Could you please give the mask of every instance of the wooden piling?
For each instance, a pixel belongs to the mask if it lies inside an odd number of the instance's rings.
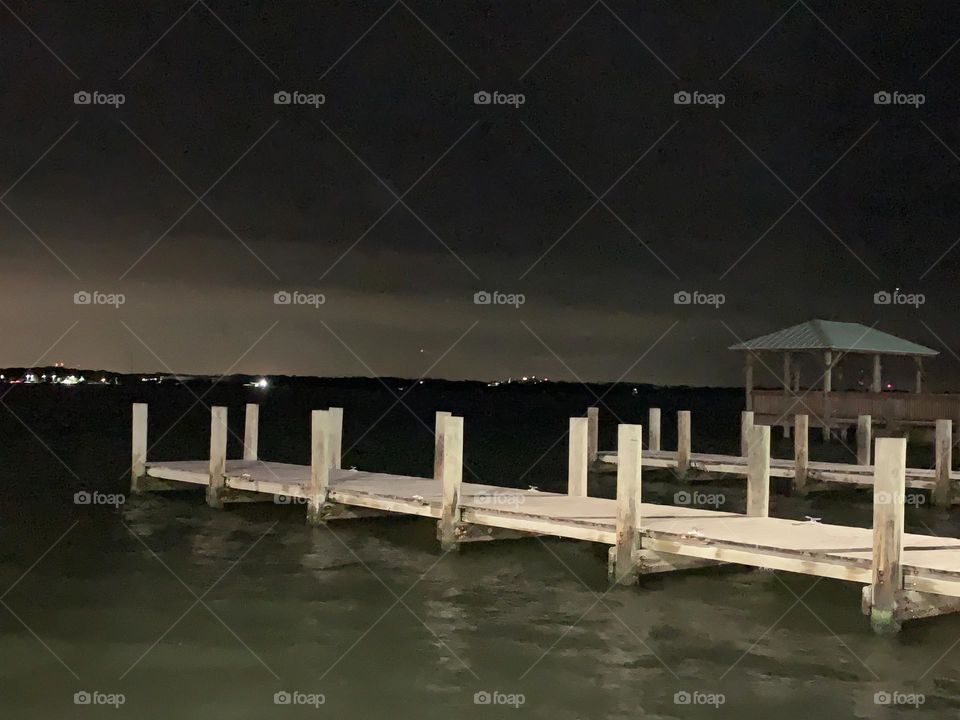
[[[876,441],[875,452],[873,514],[873,578],[871,592],[871,625],[877,633],[896,632],[901,628],[896,606],[903,589],[903,580],[901,562],[903,534],[905,486],[906,440],[902,438],[881,438]]]
[[[328,411],[318,410],[313,410],[311,414],[311,466],[310,481],[308,492],[307,522],[312,525],[324,524],[323,508],[327,501],[329,489],[330,457],[329,440]]]
[[[648,413],[648,449],[651,451],[660,451],[661,447],[661,412],[660,408],[650,407]]]
[[[342,460],[341,456],[342,450],[343,414],[343,409],[338,407],[330,407],[327,412],[328,447],[330,466],[333,470],[342,468]]]
[[[769,513],[770,475],[770,427],[761,425],[752,427],[748,440],[747,510],[746,515],[753,517],[767,517]]]
[[[940,507],[949,508],[952,500],[952,486],[950,476],[952,464],[952,419],[938,419],[936,423],[935,436],[935,486],[932,496],[933,504]]]
[[[747,457],[748,451],[748,440],[750,432],[754,426],[754,411],[741,411],[741,457]]]
[[[597,460],[598,450],[599,420],[598,414],[599,408],[594,406],[587,409],[588,431],[588,460],[591,464]]]
[[[635,561],[635,553],[640,550],[641,524],[642,426],[621,424],[618,429],[617,455],[618,459],[616,497],[617,506],[616,525],[616,542],[613,565],[609,569],[612,581],[621,584],[631,584],[636,582],[637,576]]]
[[[243,456],[243,460],[258,460],[258,454],[259,404],[250,403],[246,405]]]
[[[227,407],[215,406],[211,408],[211,425],[209,471],[209,480],[206,495],[206,500],[209,507],[219,509],[223,507],[223,495],[226,488],[224,475],[225,471],[227,447]]]
[[[444,411],[435,412],[435,443],[434,472],[433,476],[435,480],[442,481],[443,477],[443,463],[444,451],[443,438],[446,419],[451,417],[451,413]]]
[[[870,415],[859,415],[857,426],[857,463],[860,465],[871,465],[871,448],[872,420]]]
[[[588,418],[570,418],[569,431],[568,466],[568,495],[586,497],[588,493],[588,446],[589,442],[588,435]]]
[[[444,419],[443,441],[442,502],[442,512],[438,528],[438,532],[442,551],[456,550],[458,546],[456,531],[460,520],[459,503],[462,480],[463,454],[463,418],[449,416]]]
[[[794,467],[793,492],[801,496],[806,493],[806,487],[809,458],[809,423],[807,414],[797,414],[794,419]]]
[[[132,434],[131,483],[130,487],[131,493],[139,493],[144,491],[146,469],[147,449],[148,405],[144,403],[134,403],[132,407]]]
[[[690,411],[677,411],[677,431],[678,435],[677,448],[677,472],[680,477],[684,477],[688,471],[690,466],[691,442],[691,420]]]

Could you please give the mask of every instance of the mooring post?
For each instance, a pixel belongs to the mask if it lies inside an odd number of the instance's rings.
[[[857,430],[857,461],[859,465],[871,465],[871,460],[870,454],[871,448],[872,420],[870,415],[858,415]]]
[[[442,551],[450,551],[458,549],[456,533],[458,523],[460,519],[459,505],[463,463],[463,417],[444,417],[443,434],[442,513],[438,528],[438,532]]]
[[[748,441],[749,435],[754,425],[754,411],[741,411],[741,457],[747,457],[748,451]]]
[[[748,440],[747,514],[752,517],[767,517],[769,513],[770,479],[770,426],[760,425],[752,427]]]
[[[443,467],[444,447],[443,440],[446,418],[451,417],[451,412],[439,411],[435,413],[435,445],[434,468],[434,479],[440,481],[443,479]]]
[[[661,447],[661,408],[650,407],[648,414],[648,450],[653,451],[660,451]]]
[[[341,459],[342,448],[343,409],[338,407],[330,407],[327,412],[328,440],[328,456],[331,469],[340,469],[342,466],[342,457]]]
[[[876,440],[875,451],[873,513],[873,574],[871,592],[871,625],[877,633],[897,632],[900,628],[897,604],[903,588],[901,560],[903,535],[905,488],[906,438],[881,438]]]
[[[793,491],[800,496],[805,495],[808,470],[809,454],[809,429],[808,416],[804,414],[797,414],[794,420],[794,468]]]
[[[935,438],[935,486],[932,497],[933,504],[940,507],[949,508],[952,500],[952,488],[950,475],[952,463],[952,419],[938,419],[936,423]]]
[[[678,474],[682,479],[687,473],[690,466],[691,442],[691,420],[690,411],[677,411],[677,432],[678,436],[677,445],[677,470]]]
[[[243,456],[243,460],[258,460],[258,439],[259,417],[259,404],[250,403],[246,405]]]
[[[328,411],[314,410],[311,413],[311,470],[308,491],[307,523],[313,525],[319,525],[325,522],[323,508],[328,499],[330,466],[329,432],[328,423],[329,418]]]
[[[132,448],[131,471],[131,482],[130,489],[132,494],[143,492],[146,472],[148,413],[148,405],[144,403],[134,403],[132,407]]]
[[[618,429],[617,455],[618,459],[616,495],[617,508],[616,525],[616,544],[613,564],[608,569],[612,581],[621,584],[631,584],[637,581],[637,575],[634,556],[641,546],[641,506],[642,426],[621,424]]]
[[[588,418],[570,418],[569,425],[568,472],[568,495],[586,497],[588,493]]]
[[[209,507],[219,509],[223,507],[222,495],[225,488],[225,472],[227,448],[227,407],[215,406],[211,408],[211,424],[210,447],[209,474],[206,498]]]
[[[597,461],[598,451],[599,418],[598,417],[599,408],[594,406],[587,409],[588,431],[588,461],[591,463]]]

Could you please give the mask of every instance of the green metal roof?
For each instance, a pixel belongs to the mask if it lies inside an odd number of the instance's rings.
[[[731,346],[731,350],[777,351],[798,350],[832,350],[845,352],[913,356],[935,356],[940,352],[858,323],[841,322],[815,319]]]

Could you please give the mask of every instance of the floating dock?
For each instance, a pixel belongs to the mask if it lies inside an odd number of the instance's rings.
[[[408,515],[437,519],[439,545],[448,552],[462,543],[542,535],[610,545],[608,569],[612,582],[628,584],[645,574],[671,572],[726,563],[833,578],[864,584],[863,609],[877,632],[897,631],[902,621],[960,610],[960,540],[903,533],[906,486],[905,439],[878,438],[871,480],[874,492],[874,527],[868,529],[768,517],[771,463],[769,426],[749,427],[745,463],[747,505],[744,514],[655,504],[642,502],[641,468],[648,463],[641,425],[618,426],[616,500],[587,496],[588,469],[596,453],[596,412],[592,408],[587,418],[571,418],[567,494],[467,483],[462,480],[464,419],[442,412],[436,414],[434,477],[424,478],[341,468],[342,410],[336,407],[311,413],[311,465],[269,462],[258,459],[259,406],[247,405],[242,459],[227,459],[227,408],[212,407],[209,460],[148,461],[146,404],[133,405],[131,488],[133,492],[179,490],[192,486],[204,486],[208,505],[218,509],[231,502],[265,501],[305,505],[309,524],[381,515]]]

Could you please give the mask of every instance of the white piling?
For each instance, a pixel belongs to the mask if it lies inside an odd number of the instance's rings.
[[[661,408],[650,407],[648,414],[648,450],[653,451],[660,451],[661,447]]]
[[[586,497],[588,493],[588,457],[589,453],[588,446],[588,418],[570,418],[569,429],[568,470],[568,495]]]
[[[259,404],[250,403],[246,405],[243,456],[243,460],[258,460],[258,454]]]
[[[857,461],[859,465],[871,465],[871,460],[870,453],[872,441],[871,437],[872,433],[872,420],[870,415],[859,415],[857,426]]]
[[[691,418],[690,411],[677,411],[677,432],[678,436],[677,445],[677,472],[680,477],[685,476],[688,471],[690,466],[691,444]]]
[[[952,419],[938,419],[936,423],[935,448],[935,486],[932,498],[933,504],[945,508],[949,508],[952,498],[952,488],[950,476],[952,463]]]
[[[215,406],[211,408],[211,424],[209,474],[206,498],[209,508],[223,508],[223,493],[226,488],[224,475],[225,471],[227,448],[227,407]]]
[[[131,493],[143,492],[146,472],[147,451],[148,407],[147,403],[134,403],[132,407],[132,442],[131,473]]]
[[[451,412],[439,411],[435,413],[435,444],[434,467],[434,472],[433,476],[435,480],[442,481],[443,477],[443,464],[444,450],[443,439],[446,419],[451,417]]]
[[[618,428],[617,456],[618,460],[616,494],[617,507],[615,560],[612,569],[612,581],[626,585],[635,582],[637,577],[634,558],[635,553],[640,550],[641,530],[641,510],[642,426],[621,424]]]
[[[747,457],[748,451],[748,440],[750,432],[754,426],[754,411],[741,411],[741,425],[740,429],[741,445],[741,457]]]
[[[896,632],[900,626],[897,610],[897,604],[903,588],[903,579],[901,561],[903,537],[905,486],[906,442],[905,438],[881,438],[876,441],[875,451],[873,517],[873,577],[871,597],[871,624],[876,633]]]
[[[809,423],[807,414],[797,414],[794,420],[794,468],[793,491],[799,495],[805,494],[807,481],[809,457]]]
[[[759,425],[752,428],[748,440],[747,514],[752,517],[767,517],[769,513],[770,479],[770,426]]]
[[[310,481],[307,493],[307,523],[314,525],[324,523],[323,508],[327,501],[329,489],[330,457],[329,446],[328,411],[318,410],[313,410],[311,414],[311,468]]]
[[[327,412],[328,438],[328,447],[330,466],[333,470],[342,468],[342,460],[341,456],[342,450],[343,416],[343,409],[338,407],[330,407]]]
[[[463,417],[451,417],[444,418],[442,501],[442,513],[438,528],[438,532],[442,550],[447,551],[456,550],[458,546],[456,532],[460,516],[459,500],[462,481],[463,455]]]
[[[598,418],[599,407],[590,407],[587,409],[588,431],[588,461],[592,463],[597,460],[598,452],[599,417]]]

